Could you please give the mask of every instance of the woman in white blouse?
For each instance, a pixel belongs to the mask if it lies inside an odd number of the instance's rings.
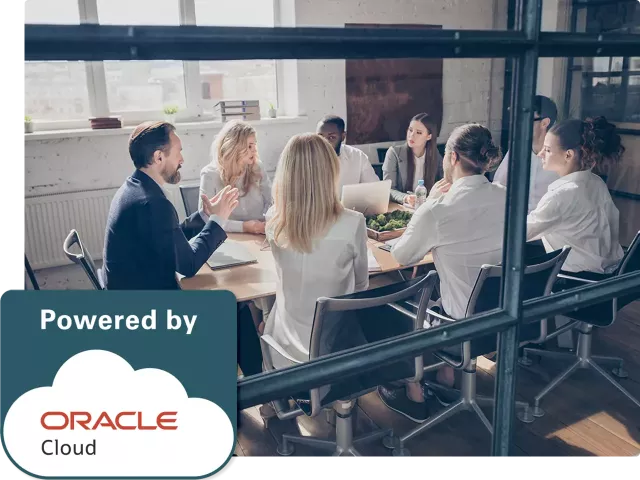
[[[264,234],[265,221],[264,216],[271,204],[271,187],[269,179],[263,166],[259,159],[257,147],[256,132],[252,126],[242,121],[233,120],[227,123],[215,138],[211,151],[212,161],[201,170],[200,195],[211,197],[228,185],[238,188],[240,193],[238,205],[227,221],[222,224],[226,232],[243,232],[259,234]]]
[[[367,236],[364,215],[343,208],[338,198],[339,159],[328,141],[316,134],[301,134],[290,139],[281,156],[276,173],[273,190],[274,205],[268,213],[266,233],[275,261],[278,278],[275,305],[268,318],[264,332],[271,340],[271,351],[275,368],[281,368],[291,365],[293,360],[303,362],[309,360],[309,345],[316,301],[320,296],[331,297],[362,291],[368,288]]]
[[[442,158],[437,149],[437,126],[434,120],[426,113],[419,113],[411,119],[406,136],[406,143],[398,147],[390,147],[387,151],[382,169],[383,173],[383,180],[391,179],[391,200],[400,204],[404,203],[415,206],[415,195],[406,192],[415,190],[419,180],[423,179],[425,186],[429,192],[436,181],[443,178]]]
[[[539,155],[542,160],[543,169],[557,173],[561,177],[551,184],[535,210],[530,213],[527,219],[527,240],[541,239],[547,252],[562,248],[565,244],[572,247],[563,269],[570,272],[588,271],[598,273],[610,273],[615,269],[624,254],[619,242],[619,213],[611,198],[605,182],[591,171],[605,172],[610,165],[619,161],[624,150],[615,126],[602,117],[584,120],[568,120],[555,125],[545,136],[543,148]]]

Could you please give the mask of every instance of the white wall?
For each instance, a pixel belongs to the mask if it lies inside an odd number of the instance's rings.
[[[370,0],[366,1],[310,0],[284,0],[280,16],[290,25],[293,19],[298,26],[341,26],[347,23],[418,23],[440,25],[446,29],[500,29],[506,26],[506,0]],[[127,132],[115,134],[47,139],[28,138],[25,145],[26,196],[31,196],[118,187],[133,170],[127,151]],[[313,130],[318,119],[328,112],[346,116],[345,60],[305,60],[288,63],[282,71],[297,72],[297,80],[293,79],[295,86],[288,82],[285,96],[297,91],[297,99],[288,98],[287,103],[296,107],[302,118],[292,122],[261,122],[257,125],[260,155],[270,172],[274,172],[278,157],[288,138],[297,133]],[[485,59],[445,59],[443,69],[443,125],[439,141],[444,141],[455,126],[473,121],[488,125],[498,140],[501,123],[504,61]],[[210,144],[219,126],[203,129],[187,129],[178,127],[183,143],[185,162],[182,172],[184,181],[197,181],[200,169],[208,162]],[[76,287],[75,281],[66,282],[50,278],[47,284],[63,289],[65,285]],[[374,146],[366,146],[366,150],[373,162],[377,159]],[[49,277],[51,273],[39,272],[39,276]]]

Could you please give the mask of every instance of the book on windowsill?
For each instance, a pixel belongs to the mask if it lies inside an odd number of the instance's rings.
[[[121,117],[93,117],[89,119],[91,129],[113,129],[122,128],[122,124]]]

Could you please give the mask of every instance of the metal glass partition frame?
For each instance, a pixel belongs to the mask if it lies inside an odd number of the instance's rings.
[[[532,111],[538,56],[640,56],[640,34],[582,34],[559,32],[540,32],[541,0],[519,0],[516,5],[515,31],[433,30],[409,30],[350,28],[263,28],[179,26],[25,25],[25,60],[67,60],[74,61],[178,59],[185,60],[400,58],[462,58],[515,57],[511,95],[509,150],[524,161],[514,163],[509,170],[503,261],[505,272],[501,309],[437,328],[414,333],[321,358],[299,366],[245,378],[238,382],[238,400],[241,409],[324,384],[337,376],[366,370],[437,347],[446,342],[459,341],[494,332],[499,332],[498,366],[492,454],[508,455],[512,439],[518,330],[520,323],[561,313],[635,291],[640,288],[640,273],[630,274],[549,297],[522,303],[521,298],[533,112]]]

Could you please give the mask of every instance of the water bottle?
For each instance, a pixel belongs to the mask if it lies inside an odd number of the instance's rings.
[[[416,199],[415,204],[415,208],[418,209],[421,205],[425,203],[427,196],[427,190],[425,186],[424,185],[424,180],[419,180],[415,192]]]

